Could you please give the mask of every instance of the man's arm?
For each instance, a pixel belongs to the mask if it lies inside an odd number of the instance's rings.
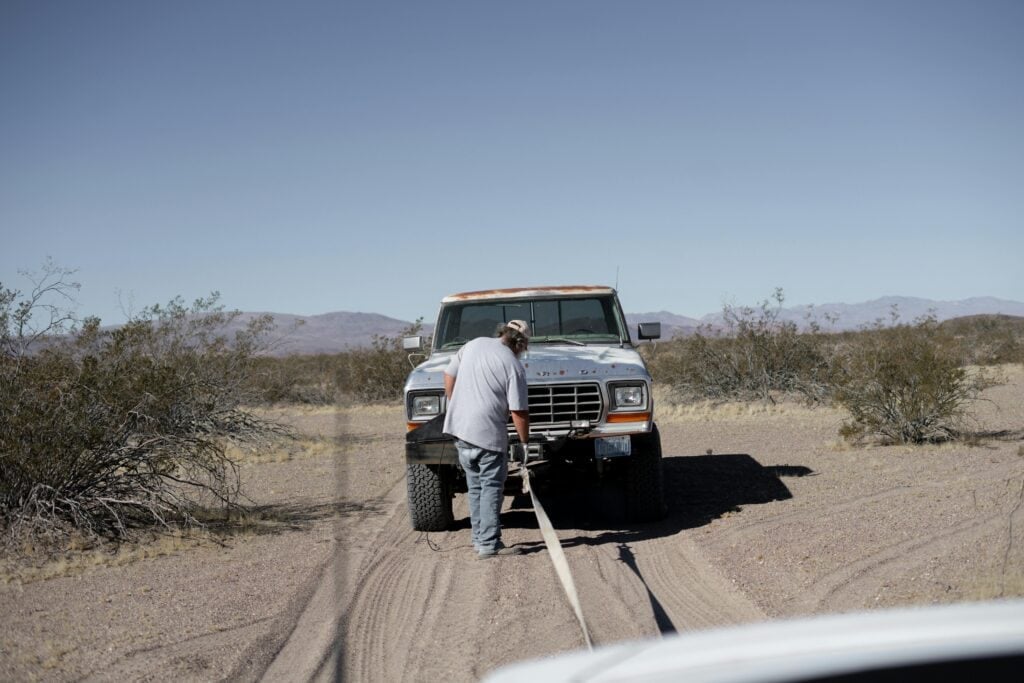
[[[450,401],[452,394],[456,380],[457,379],[446,372],[444,374],[444,385],[446,397]]]
[[[514,410],[509,412],[511,412],[513,424],[521,443],[526,444],[529,440],[529,414],[528,410]]]

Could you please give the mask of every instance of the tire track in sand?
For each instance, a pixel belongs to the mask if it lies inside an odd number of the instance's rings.
[[[520,557],[483,561],[476,559],[466,529],[424,536],[409,530],[404,501],[396,503],[371,555],[354,572],[358,577],[341,629],[344,646],[343,669],[346,679],[363,681],[476,680],[493,667],[526,657],[539,656],[583,645],[569,607],[554,609],[565,614],[552,616],[552,603],[561,597],[546,554],[537,553]],[[465,518],[464,502],[458,499],[455,517]],[[519,531],[512,529],[505,535],[508,542],[515,543],[510,537]]]
[[[806,506],[738,524],[720,534],[719,547],[745,548],[760,536],[769,535],[790,547],[790,581],[778,578],[777,571],[788,571],[780,561],[785,555],[775,556],[776,576],[766,569],[765,577],[783,597],[772,611],[792,615],[877,607],[880,600],[916,594],[921,590],[931,591],[942,584],[941,577],[932,576],[929,568],[941,558],[963,553],[966,546],[983,538],[997,538],[1006,525],[1005,492],[1000,491],[1009,473],[1019,468],[1012,462],[1010,466],[982,476],[969,475],[893,487],[832,502],[824,509],[817,505]],[[862,550],[855,555],[834,531],[842,528],[847,534],[861,534],[855,541]],[[953,508],[942,504],[940,496],[959,495],[974,503]],[[893,510],[904,511],[895,517]],[[838,563],[832,568],[823,565]]]
[[[408,663],[420,637],[427,632],[426,626],[444,611],[453,580],[451,567],[419,557],[422,551],[414,544],[415,532],[409,531],[407,520],[394,509],[380,536],[373,554],[355,573],[359,578],[342,620],[341,634],[344,650],[344,669],[347,680],[409,680]]]
[[[646,585],[661,603],[678,631],[694,630],[761,620],[765,618],[764,612],[730,583],[703,555],[697,547],[681,535],[654,539],[642,544],[635,550],[637,566]]]
[[[891,578],[905,575],[916,568],[926,564],[929,558],[945,552],[962,538],[975,538],[979,529],[990,527],[994,532],[1006,526],[1006,514],[998,511],[984,517],[971,519],[944,530],[887,546],[860,559],[849,563],[818,578],[806,589],[797,595],[787,606],[787,611],[797,614],[839,611],[870,607],[866,602],[867,596],[876,595],[880,588]]]
[[[948,491],[953,487],[960,486],[966,491],[981,489],[1004,482],[1016,473],[1012,468],[986,476],[960,476],[955,479],[899,485],[860,495],[851,496],[828,504],[827,514],[836,515],[847,511],[857,513],[870,506],[912,495],[921,495],[922,492],[935,491],[939,492]],[[797,523],[809,519],[819,518],[823,513],[819,509],[798,508],[785,512],[775,513],[771,517],[738,523],[728,531],[730,536],[739,539],[755,534],[761,534],[785,524]]]
[[[524,556],[480,561],[472,550],[467,527],[426,537],[409,529],[402,486],[391,493],[372,544],[360,558],[351,558],[346,573],[349,586],[343,593],[344,614],[339,631],[343,650],[324,659],[317,678],[330,681],[340,671],[346,679],[363,681],[476,680],[493,668],[522,659],[545,656],[583,647],[583,639],[536,529],[521,523],[523,511],[510,515],[507,498],[505,540],[526,549]],[[764,615],[724,579],[690,542],[678,533],[639,539],[629,532],[629,550],[636,558],[635,569],[622,560],[616,533],[563,528],[557,532],[566,543],[566,552],[594,638],[600,644],[659,634],[660,628],[651,595],[679,631],[761,619]],[[463,521],[466,515],[463,495],[456,498],[456,519]]]
[[[339,519],[334,526],[334,553],[321,574],[319,585],[308,600],[284,645],[261,676],[262,681],[308,681],[317,678],[333,680],[341,662],[338,631],[341,616],[352,592],[356,568],[366,561],[372,561],[377,536],[393,515],[393,511],[404,490],[404,477],[392,482],[384,495],[367,498],[361,513],[352,517]]]

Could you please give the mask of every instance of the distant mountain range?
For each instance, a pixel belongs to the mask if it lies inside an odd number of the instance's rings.
[[[910,297],[889,296],[857,304],[833,303],[782,308],[779,312],[779,319],[793,322],[805,329],[813,320],[825,331],[853,330],[880,321],[884,324],[890,324],[895,314],[899,322],[911,322],[916,319],[931,314],[939,321],[975,315],[996,314],[1024,316],[1024,303],[988,297],[978,297],[955,301],[940,301]],[[695,319],[663,311],[654,313],[627,314],[627,321],[632,329],[637,322],[661,321],[663,338],[692,334],[700,324],[714,329],[723,327],[724,319],[721,311]]]
[[[827,332],[854,329],[880,321],[888,325],[895,310],[901,322],[909,322],[923,315],[933,314],[939,321],[974,315],[999,314],[1024,317],[1024,303],[987,297],[972,298],[959,301],[939,301],[917,298],[891,296],[857,304],[834,303],[811,306],[799,306],[781,309],[779,319],[795,322],[803,328],[813,319]],[[413,323],[373,313],[334,312],[319,315],[307,316],[273,313],[276,325],[274,355],[333,353],[370,346],[374,336],[393,337],[401,335]],[[625,316],[633,336],[638,322],[662,322],[662,339],[692,334],[701,325],[719,329],[724,324],[721,312],[693,318],[665,311],[647,313],[630,313]],[[262,313],[243,313],[235,323],[239,327]],[[424,325],[422,334],[429,335],[433,331],[433,323]]]
[[[279,356],[298,354],[336,353],[352,349],[371,346],[375,337],[398,337],[411,327],[413,323],[371,313],[349,312],[332,312],[318,315],[302,316],[290,314],[270,313],[274,320],[275,329],[271,337],[274,341],[272,355]],[[268,313],[244,312],[236,320],[230,329],[240,329],[251,320]],[[422,335],[432,334],[433,323],[424,325]]]

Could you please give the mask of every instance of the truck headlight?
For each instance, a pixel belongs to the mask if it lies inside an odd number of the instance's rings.
[[[414,420],[419,419],[428,419],[441,413],[441,396],[436,394],[420,394],[418,395],[413,395],[410,400],[410,418]]]
[[[644,409],[647,407],[647,399],[645,386],[642,384],[631,384],[627,385],[617,385],[612,388],[613,409],[619,410]]]

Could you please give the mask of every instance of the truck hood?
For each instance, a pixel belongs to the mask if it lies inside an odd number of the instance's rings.
[[[537,344],[529,349],[520,359],[525,367],[528,383],[566,382],[607,377],[649,379],[649,375],[637,351],[633,348],[613,346],[588,346]],[[443,373],[455,351],[433,352],[429,359],[417,367],[410,375],[406,384],[406,390],[443,387]]]

